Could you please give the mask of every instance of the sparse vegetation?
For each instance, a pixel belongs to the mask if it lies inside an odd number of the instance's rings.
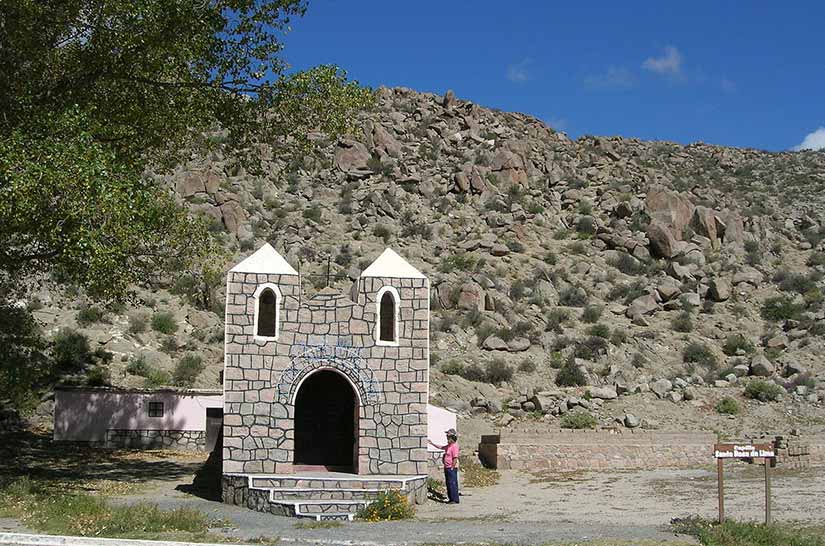
[[[558,372],[555,381],[558,386],[583,386],[587,384],[587,377],[584,371],[578,366],[573,358],[569,358]]]
[[[671,326],[674,331],[684,333],[690,333],[693,329],[693,324],[692,317],[690,313],[686,311],[681,311],[671,322]]]
[[[599,305],[587,305],[584,309],[582,313],[581,320],[586,323],[595,323],[600,319],[603,312],[603,307]]]
[[[560,291],[559,296],[559,301],[560,305],[571,307],[584,307],[588,301],[587,293],[581,287],[567,286]]]
[[[756,349],[755,345],[751,341],[741,334],[735,334],[727,337],[723,347],[723,351],[726,355],[731,356],[739,354],[749,355],[754,353]]]
[[[581,410],[566,413],[560,420],[560,427],[570,429],[594,429],[599,424],[595,417],[588,412]]]
[[[177,321],[172,313],[167,311],[161,311],[153,314],[151,321],[152,329],[158,332],[169,335],[173,334],[177,331],[178,327]]]
[[[179,360],[175,368],[173,376],[173,381],[176,386],[183,387],[192,387],[200,374],[204,368],[201,356],[193,354],[188,354]]]
[[[716,404],[715,408],[718,413],[723,414],[732,415],[736,415],[740,413],[741,409],[739,404],[735,398],[729,397],[724,397]]]
[[[793,298],[785,296],[776,296],[766,300],[762,305],[761,310],[761,316],[766,320],[775,322],[785,320],[799,320],[805,308],[803,304],[795,302]]]
[[[698,342],[692,342],[683,350],[683,362],[698,365],[714,371],[718,366],[718,361],[716,356],[710,348],[706,344]]]
[[[765,402],[770,402],[779,400],[785,390],[774,383],[760,379],[754,379],[749,381],[745,388],[744,393],[745,397]]]
[[[381,491],[375,500],[360,510],[356,514],[357,519],[369,522],[373,522],[397,520],[409,519],[414,516],[414,508],[403,494],[396,490]]]

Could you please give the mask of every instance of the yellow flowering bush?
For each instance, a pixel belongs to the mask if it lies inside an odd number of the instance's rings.
[[[410,504],[407,498],[398,491],[392,490],[379,493],[377,499],[358,511],[357,516],[358,519],[370,522],[387,521],[413,518],[414,513],[414,508]]]

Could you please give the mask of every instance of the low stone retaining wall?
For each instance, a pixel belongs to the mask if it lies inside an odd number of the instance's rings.
[[[206,451],[206,431],[156,430],[141,430],[109,429],[106,434],[105,447],[110,448],[141,449],[168,449],[186,451]]]
[[[818,465],[825,464],[825,436],[817,435],[818,436],[796,437],[787,437],[779,436],[775,438],[774,443],[776,451],[776,464],[782,467],[799,469],[807,468],[813,465]]]
[[[712,449],[717,437],[710,433],[675,433],[633,430],[612,431],[562,431],[539,434],[523,433],[504,433],[483,436],[479,448],[479,457],[486,466],[501,469],[520,469],[564,471],[675,468],[683,468],[712,463]]]

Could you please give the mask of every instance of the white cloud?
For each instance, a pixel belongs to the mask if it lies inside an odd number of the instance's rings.
[[[792,149],[796,151],[805,150],[821,150],[825,149],[825,127],[819,127],[819,128],[805,136],[802,143]]]
[[[506,76],[508,80],[515,82],[524,82],[531,79],[531,75],[528,69],[532,59],[526,58],[521,61],[508,66]]]
[[[585,78],[584,82],[587,87],[594,88],[608,88],[629,89],[635,85],[635,79],[632,73],[626,68],[622,67],[610,66],[604,74],[593,75]]]
[[[649,57],[642,63],[642,68],[658,74],[676,77],[681,76],[682,72],[682,56],[678,49],[672,46],[666,46],[663,55],[656,57]]]

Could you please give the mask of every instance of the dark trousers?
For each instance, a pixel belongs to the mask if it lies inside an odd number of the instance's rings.
[[[448,499],[450,502],[459,503],[458,477],[458,469],[445,468],[444,470]]]

